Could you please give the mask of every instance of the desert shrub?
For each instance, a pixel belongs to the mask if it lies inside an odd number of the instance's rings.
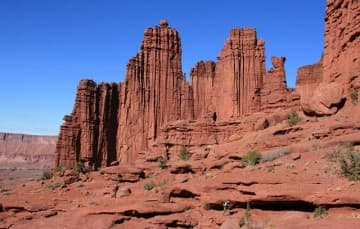
[[[144,185],[144,190],[150,191],[151,190],[154,188],[155,188],[156,185],[154,181],[150,180],[151,181],[147,181]]]
[[[314,218],[324,218],[328,216],[328,210],[324,207],[320,206],[314,209]]]
[[[255,165],[259,163],[262,157],[262,156],[259,152],[255,151],[249,151],[248,153],[243,156],[241,160],[245,167],[246,166],[251,166]]]
[[[360,152],[358,151],[349,151],[346,158],[344,155],[344,157],[340,159],[341,168],[342,174],[350,180],[360,180]]]
[[[185,160],[189,160],[190,156],[190,154],[186,148],[185,146],[182,146],[178,155],[178,157],[182,160],[187,161]]]
[[[42,172],[41,179],[43,180],[47,180],[52,178],[52,173],[50,169],[44,169]]]
[[[354,105],[356,105],[358,102],[358,93],[354,88],[352,91],[351,89],[350,96],[351,100]]]
[[[160,157],[157,159],[159,168],[164,169],[168,168],[167,167],[167,161],[164,157]]]
[[[289,125],[289,126],[293,126],[297,124],[301,120],[297,112],[295,111],[297,110],[292,110],[288,113],[288,117],[287,121]]]

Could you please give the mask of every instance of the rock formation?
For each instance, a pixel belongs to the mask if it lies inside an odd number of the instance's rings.
[[[352,0],[327,0],[325,23],[325,40],[323,64],[324,68],[324,82],[337,82],[341,85],[345,85],[346,92],[352,88],[360,88],[360,10],[360,2]]]
[[[262,84],[262,79],[265,73],[264,41],[256,39],[256,29],[244,29],[235,28],[231,32],[218,58],[218,62],[216,66],[215,88],[213,89],[217,92],[215,99],[215,108],[219,118],[223,120],[260,110],[260,91]]]
[[[273,66],[266,74],[263,80],[263,85],[261,89],[261,111],[269,111],[279,108],[293,108],[298,106],[300,97],[293,89],[288,89],[287,87],[285,70],[284,65],[286,58],[284,57],[272,57],[271,61]]]
[[[344,104],[345,98],[350,92],[359,90],[360,86],[360,13],[360,8],[359,1],[345,0],[328,0],[327,4],[325,22],[325,37],[324,54],[322,60],[322,82],[313,90],[313,94],[304,93],[306,97],[302,98],[302,106],[304,111],[309,114],[318,115],[330,115],[336,113]]]
[[[287,88],[284,65],[285,57],[272,57],[273,68],[265,72],[264,41],[257,38],[255,29],[245,28],[233,28],[218,57],[217,62],[198,62],[191,72],[191,84],[187,83],[181,67],[181,45],[179,33],[169,26],[167,20],[161,20],[160,25],[145,30],[140,50],[128,63],[125,81],[121,83],[103,83],[99,85],[90,80],[83,80],[79,83],[74,109],[71,115],[65,116],[57,145],[56,164],[72,168],[77,161],[87,161],[97,167],[109,166],[113,161],[134,162],[141,156],[154,153],[159,145],[166,148],[160,152],[167,152],[171,146],[183,144],[190,139],[203,144],[203,140],[194,140],[194,136],[204,139],[211,139],[208,135],[229,137],[234,132],[218,133],[228,128],[241,129],[242,135],[247,131],[267,128],[272,123],[266,118],[255,114],[247,122],[246,126],[236,127],[238,120],[255,112],[264,112],[268,114],[287,109],[300,110],[300,105],[307,115],[330,115],[336,113],[344,103],[345,94],[354,89],[358,89],[359,73],[359,23],[351,23],[359,20],[359,5],[357,1],[343,0],[328,0],[327,8],[324,55],[318,63],[300,68],[298,74],[296,90]],[[195,120],[201,121],[190,121],[186,127],[189,131],[174,133],[171,126],[175,126],[175,132],[182,127],[179,120]],[[214,128],[209,132],[210,126],[216,122],[225,123],[226,128]],[[209,127],[199,128],[198,123],[206,123]],[[272,118],[277,121],[283,118]]]

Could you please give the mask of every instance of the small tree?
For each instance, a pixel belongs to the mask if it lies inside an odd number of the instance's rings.
[[[297,124],[301,120],[297,112],[295,111],[297,110],[291,110],[288,114],[288,118],[287,123],[288,121],[289,126],[293,126]]]
[[[181,160],[185,160],[183,161],[189,160],[190,156],[190,154],[186,148],[185,146],[182,146],[178,155]]]

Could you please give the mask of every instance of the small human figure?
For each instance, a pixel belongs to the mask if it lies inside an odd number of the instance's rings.
[[[213,122],[216,122],[217,118],[217,115],[215,111],[212,116]]]
[[[119,189],[119,185],[117,183],[113,185],[112,194],[112,198],[116,198],[117,193]]]
[[[229,200],[225,200],[227,201],[224,201],[223,206],[224,211],[223,209],[223,215],[225,215],[226,211],[229,209],[230,205],[230,201]]]

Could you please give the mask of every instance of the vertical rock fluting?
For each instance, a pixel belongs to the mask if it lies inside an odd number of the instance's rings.
[[[120,160],[130,162],[135,160],[138,152],[148,149],[149,145],[157,136],[162,126],[168,121],[182,119],[193,119],[192,92],[181,69],[181,46],[179,34],[175,29],[169,27],[166,21],[161,21],[160,26],[146,29],[144,33],[144,38],[139,53],[128,62],[127,69],[126,79],[124,83],[124,91],[121,97],[120,120],[118,128],[117,147]]]
[[[235,117],[251,112],[260,110],[260,89],[262,86],[262,78],[265,72],[264,41],[262,40],[257,40],[255,29],[243,29],[237,28],[232,30],[218,58],[218,62],[216,65],[216,70],[215,85],[214,89],[217,93],[214,104],[219,118],[224,119]]]
[[[345,90],[347,91],[351,88],[360,88],[360,1],[356,0],[327,0],[325,23],[325,40],[323,64],[324,74],[324,82],[328,83],[331,82],[337,82],[341,85],[346,85]]]
[[[210,61],[205,62],[200,60],[195,67],[191,69],[191,86],[193,91],[194,105],[194,115],[196,119],[202,118],[204,117],[208,117],[211,112],[216,110],[213,106],[213,94],[215,93],[214,88],[215,73],[216,65],[214,62]]]
[[[91,162],[95,167],[106,166],[116,159],[116,128],[118,121],[117,116],[119,104],[118,89],[118,85],[114,83],[102,83],[98,85],[92,80],[81,80],[78,86],[77,91],[74,108],[71,114],[64,117],[64,123],[61,127],[56,149],[56,161],[55,166],[64,166],[68,168],[73,168],[78,160]]]

